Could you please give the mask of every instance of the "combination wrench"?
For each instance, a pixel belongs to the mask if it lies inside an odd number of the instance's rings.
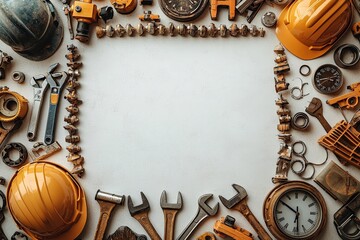
[[[166,191],[163,191],[161,195],[160,204],[161,208],[163,209],[164,217],[164,240],[173,240],[174,238],[174,233],[175,221],[177,213],[181,210],[183,204],[181,192],[178,193],[177,203],[173,204],[171,204],[167,202],[167,198]]]
[[[183,231],[177,239],[178,240],[184,240],[189,239],[190,236],[193,232],[203,220],[210,216],[214,216],[218,212],[219,204],[218,202],[213,209],[206,204],[206,201],[210,199],[213,195],[214,194],[205,194],[199,198],[198,203],[199,206],[198,211],[195,217]]]
[[[40,113],[44,95],[48,88],[47,75],[48,75],[53,73],[54,69],[55,71],[56,65],[54,64],[49,67],[48,72],[46,76],[44,75],[39,75],[32,78],[30,82],[33,88],[34,94],[34,99],[32,111],[30,120],[28,128],[27,137],[29,141],[35,141],[37,133],[37,128],[39,120]]]
[[[68,77],[67,73],[65,71],[46,75],[48,76],[46,78],[50,88],[50,101],[48,115],[47,123],[46,127],[44,143],[48,145],[53,143],[54,142],[55,130],[56,120],[57,110],[60,98],[61,92],[65,84]],[[52,71],[54,71],[59,64],[57,63],[52,65],[53,69]]]

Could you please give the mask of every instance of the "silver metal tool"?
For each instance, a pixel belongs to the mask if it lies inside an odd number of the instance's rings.
[[[46,79],[49,85],[50,89],[50,101],[46,129],[44,141],[48,145],[54,142],[55,131],[56,121],[57,110],[60,98],[61,92],[65,84],[68,77],[67,73],[63,71],[58,73],[50,74],[47,75]],[[52,72],[56,69],[59,64],[57,63],[50,66]]]
[[[210,208],[205,202],[211,198],[212,198],[213,194],[206,194],[202,196],[201,196],[198,201],[199,206],[198,211],[195,217],[183,231],[177,239],[178,240],[184,240],[189,239],[190,236],[199,224],[205,219],[210,216],[214,216],[218,212],[219,204],[219,203],[216,204],[214,208]]]
[[[39,120],[40,111],[41,111],[42,102],[44,94],[48,88],[47,76],[43,75],[40,75],[33,77],[30,82],[30,83],[33,88],[34,95],[34,99],[31,116],[28,128],[27,137],[29,141],[35,141],[37,133],[37,128]],[[55,68],[52,67],[55,65],[51,65],[48,70],[48,74],[52,74],[55,69]]]

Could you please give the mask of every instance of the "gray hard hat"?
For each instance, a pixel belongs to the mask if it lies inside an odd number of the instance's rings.
[[[40,61],[49,57],[58,49],[63,37],[63,25],[52,3],[48,0],[0,0],[0,39],[8,45],[15,51],[22,56],[31,60]]]

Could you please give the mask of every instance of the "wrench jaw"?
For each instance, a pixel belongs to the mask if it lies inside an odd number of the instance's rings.
[[[212,209],[206,202],[213,197],[213,194],[206,194],[200,197],[198,203],[199,201],[199,207],[206,212],[209,216],[213,216],[217,214],[219,206],[219,203],[216,203],[216,204]]]
[[[220,195],[219,194],[219,198],[222,203],[226,208],[231,209],[239,203],[244,199],[247,197],[247,193],[245,189],[239,185],[235,184],[232,184],[233,188],[236,190],[237,194],[230,199],[229,200]]]
[[[133,202],[130,195],[129,197],[128,195],[128,208],[131,216],[133,217],[139,213],[144,212],[148,212],[150,210],[150,206],[148,201],[146,197],[143,192],[141,192],[141,196],[142,200],[143,203],[137,206],[134,206]]]
[[[182,196],[181,192],[178,192],[177,201],[177,203],[175,204],[171,204],[167,202],[167,198],[166,191],[164,190],[161,195],[160,201],[160,205],[162,209],[166,209],[179,210],[182,208],[183,202]]]

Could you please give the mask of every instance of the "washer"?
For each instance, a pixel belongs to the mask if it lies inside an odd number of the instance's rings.
[[[360,59],[359,48],[356,46],[352,44],[345,44],[341,45],[335,50],[334,55],[334,60],[337,66],[343,68],[349,68],[354,66],[358,63]],[[352,56],[352,57],[351,61],[346,61],[348,60],[344,58],[350,53]]]

